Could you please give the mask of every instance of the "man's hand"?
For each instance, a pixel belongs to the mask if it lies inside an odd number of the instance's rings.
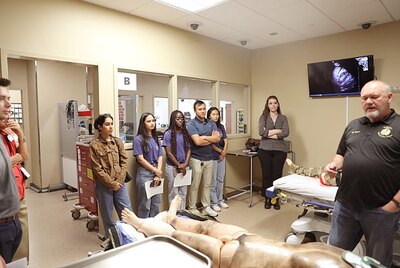
[[[18,134],[22,134],[22,130],[19,124],[19,123],[12,119],[9,119],[6,124],[7,128],[9,128],[15,133],[18,135]]]
[[[390,200],[387,204],[381,207],[384,211],[386,211],[390,213],[395,213],[400,211],[400,210],[394,202]]]
[[[215,138],[219,139],[220,138],[220,134],[219,131],[215,130],[213,130],[212,133],[212,137]]]
[[[336,176],[337,172],[337,168],[335,163],[333,162],[330,163],[325,166],[325,169],[330,177],[330,178],[334,178]]]

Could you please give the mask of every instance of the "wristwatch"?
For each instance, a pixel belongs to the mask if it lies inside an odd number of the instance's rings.
[[[399,208],[400,210],[400,202],[393,198],[391,201],[395,203],[398,209]]]

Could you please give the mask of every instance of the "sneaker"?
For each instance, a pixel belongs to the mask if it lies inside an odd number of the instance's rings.
[[[219,206],[220,207],[225,209],[229,208],[229,205],[227,204],[223,201],[218,204]]]
[[[198,209],[194,208],[192,209],[187,210],[192,214],[197,215],[201,215],[201,214]]]
[[[220,212],[221,210],[221,208],[217,205],[211,205],[211,208],[216,212]]]
[[[218,213],[216,212],[212,209],[210,208],[212,207],[207,206],[207,207],[203,209],[203,213],[207,214],[209,216],[214,217],[218,216]]]

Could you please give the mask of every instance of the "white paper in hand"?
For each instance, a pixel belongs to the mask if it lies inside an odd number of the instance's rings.
[[[163,189],[164,179],[162,178],[160,178],[161,184],[159,186],[151,187],[150,185],[153,181],[153,180],[145,182],[145,187],[147,198],[148,199],[149,199],[153,196],[157,194],[161,194],[163,193]]]
[[[174,187],[178,187],[182,186],[191,185],[192,174],[192,170],[187,170],[185,175],[184,177],[182,173],[179,173],[175,176],[174,181]]]

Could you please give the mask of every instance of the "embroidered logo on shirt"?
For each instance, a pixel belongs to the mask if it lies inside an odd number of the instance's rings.
[[[357,134],[361,132],[358,130],[354,130],[356,131],[351,131],[351,134]]]
[[[378,136],[379,136],[383,138],[389,138],[393,136],[392,133],[392,128],[388,126],[384,126],[382,130],[379,133],[378,131]]]

